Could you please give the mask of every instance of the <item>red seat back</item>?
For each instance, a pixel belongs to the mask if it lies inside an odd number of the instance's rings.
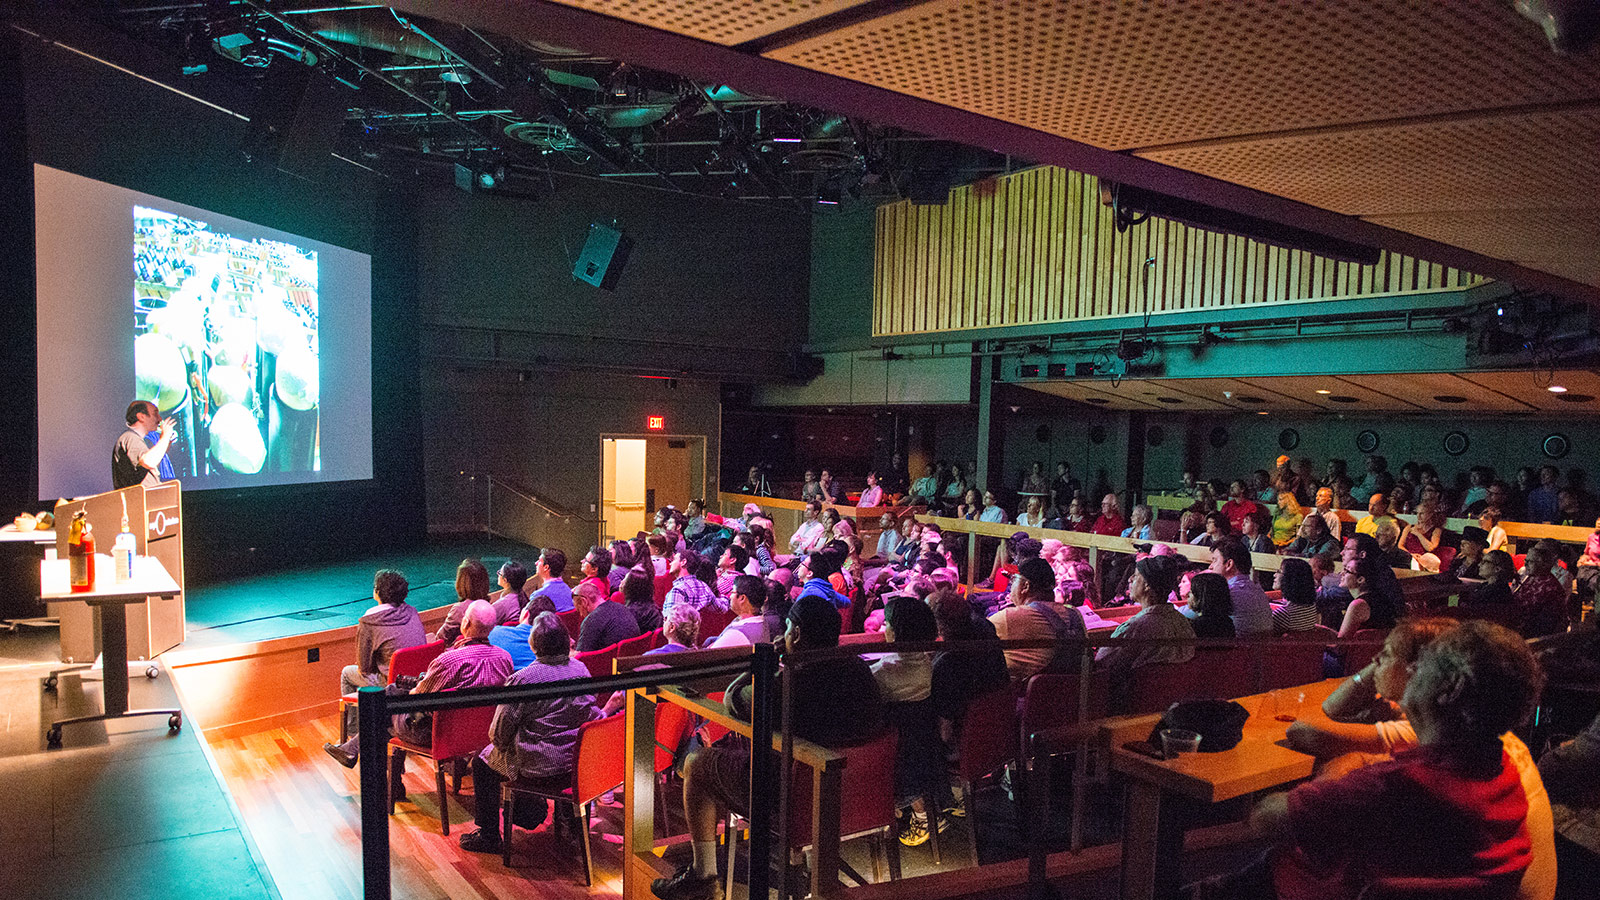
[[[1336,640],[1337,633],[1321,625],[1308,631],[1290,632],[1275,639],[1272,645],[1263,648],[1263,690],[1270,690],[1306,684],[1321,680],[1324,651],[1327,645]]]
[[[1254,675],[1256,648],[1243,646],[1223,648],[1197,648],[1194,658],[1188,662],[1176,664],[1152,664],[1135,668],[1132,674],[1131,713],[1164,712],[1173,702],[1186,699],[1219,699],[1250,695],[1257,692]]]
[[[580,652],[573,655],[573,659],[585,665],[588,669],[591,677],[600,677],[613,674],[614,662],[618,657],[619,644],[591,651]]]
[[[659,609],[664,606],[664,601],[671,588],[671,579],[663,575],[658,575],[653,577],[653,597],[655,605]]]
[[[1361,670],[1376,657],[1388,633],[1387,629],[1362,628],[1356,631],[1351,639],[1356,641],[1371,642],[1366,646],[1348,646],[1345,651],[1345,671],[1350,674]]]
[[[575,640],[579,634],[583,617],[581,612],[575,607],[574,609],[558,613],[557,616],[567,631],[570,639]]]
[[[1077,675],[1043,674],[1030,678],[1025,690],[1020,717],[1021,734],[1025,736],[1034,734],[1049,728],[1077,723],[1079,719],[1081,677]],[[1097,671],[1092,674],[1089,681],[1089,702],[1085,719],[1098,719],[1107,715],[1109,688],[1109,672]]]
[[[664,629],[658,628],[651,633],[653,637],[649,649],[653,650],[664,646],[669,642],[664,633]]]
[[[699,635],[702,646],[709,644],[736,618],[735,614],[730,610],[708,604],[700,609],[701,625]]]
[[[1015,693],[1008,684],[974,698],[968,705],[963,720],[958,750],[958,772],[965,781],[973,782],[1019,757],[1018,724]]]
[[[425,673],[432,661],[444,652],[448,645],[443,639],[396,651],[391,660],[389,670],[389,679],[391,683],[399,676],[420,676]]]
[[[654,766],[657,772],[664,772],[672,766],[677,752],[689,734],[693,718],[687,709],[674,703],[658,702],[656,708],[655,741],[656,745]]]
[[[612,592],[609,596],[610,602],[623,603],[625,602],[620,589]]]
[[[580,806],[623,784],[626,769],[625,762],[626,716],[616,715],[585,723],[580,729],[575,752],[574,799]]]
[[[489,744],[489,730],[496,707],[492,705],[476,707],[438,710],[434,712],[432,723],[432,756],[437,762],[475,754]]]
[[[844,836],[890,825],[895,821],[897,812],[894,801],[894,770],[899,731],[891,728],[882,736],[864,745],[838,751],[847,758],[842,773],[839,835]],[[792,770],[789,836],[791,847],[803,847],[812,843],[812,826],[813,769],[796,762]]]
[[[626,639],[618,644],[617,657],[623,657],[639,656],[650,649],[654,638],[654,632],[640,635],[634,638]]]

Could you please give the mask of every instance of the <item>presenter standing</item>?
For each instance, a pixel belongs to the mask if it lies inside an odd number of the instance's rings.
[[[161,420],[155,403],[147,400],[135,400],[128,406],[125,417],[128,428],[119,435],[113,448],[112,463],[113,490],[141,484],[148,486],[159,484],[163,479],[172,477],[172,470],[166,455],[175,433],[175,420],[171,418]],[[146,442],[147,438],[153,431],[159,434],[153,445]]]

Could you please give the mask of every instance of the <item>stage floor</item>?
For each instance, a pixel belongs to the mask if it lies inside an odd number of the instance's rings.
[[[372,603],[372,575],[381,568],[397,569],[407,576],[411,589],[408,601],[420,611],[455,603],[454,572],[463,558],[481,558],[492,575],[508,559],[517,559],[532,569],[537,550],[519,542],[488,536],[473,536],[464,538],[438,538],[414,549],[313,566],[291,567],[272,573],[190,587],[186,595],[188,636],[183,648],[195,649],[274,639],[352,626]]]

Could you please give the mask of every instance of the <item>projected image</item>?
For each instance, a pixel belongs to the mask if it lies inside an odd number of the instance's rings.
[[[264,238],[246,239],[215,231],[206,223],[148,207],[134,206],[134,330],[135,396],[155,400],[163,416],[177,420],[176,436],[167,455],[178,478],[225,473],[320,472],[318,260],[316,251]]]

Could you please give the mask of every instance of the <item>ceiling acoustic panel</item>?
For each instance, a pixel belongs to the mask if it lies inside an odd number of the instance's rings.
[[[1570,206],[1596,207],[1600,175],[1600,103],[1582,108],[1370,127],[1205,144],[1141,153],[1147,158],[1350,215],[1364,216]]]
[[[730,46],[758,38],[860,5],[866,0],[553,0],[558,3],[698,39]]]
[[[1545,208],[1472,211],[1371,217],[1372,222],[1568,278],[1580,282],[1600,286],[1600,198],[1591,191],[1573,200],[1593,204],[1587,209]]]
[[[1552,55],[1540,31],[1501,0],[1420,3],[1413,0],[1335,0],[1313,4],[1294,0],[1178,0],[1132,3],[1097,0],[934,0],[771,49],[768,57],[1037,129],[1106,149],[1134,149],[1222,138],[1466,112],[1569,102],[1600,97],[1600,71],[1595,50],[1566,59]],[[613,15],[631,4],[593,3]]]

